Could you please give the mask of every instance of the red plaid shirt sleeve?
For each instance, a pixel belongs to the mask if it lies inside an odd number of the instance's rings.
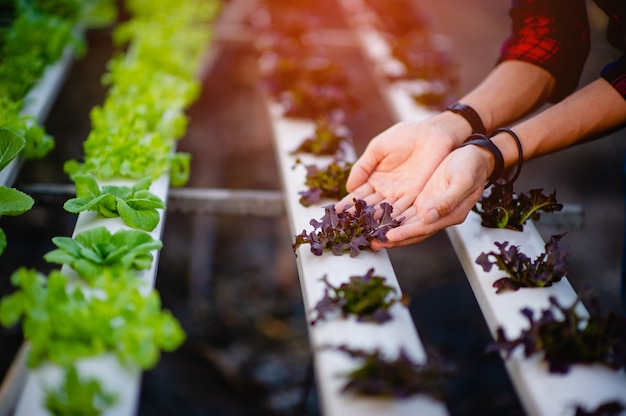
[[[513,5],[509,12],[512,22],[512,32],[510,36],[503,44],[498,62],[509,60],[519,60],[534,64],[550,72],[556,78],[556,86],[550,101],[555,102],[561,100],[577,88],[583,68],[590,49],[589,28],[585,0],[513,0]]]

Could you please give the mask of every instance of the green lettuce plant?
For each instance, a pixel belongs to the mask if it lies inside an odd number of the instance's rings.
[[[76,367],[72,365],[67,368],[65,374],[63,381],[60,385],[47,387],[45,390],[45,408],[54,416],[69,416],[67,415],[95,416],[99,415],[117,402],[118,398],[116,394],[105,390],[98,379],[82,377],[78,374]]]
[[[93,175],[81,175],[75,178],[76,192],[76,197],[65,202],[64,209],[72,213],[79,213],[85,211],[93,211],[104,217],[110,218],[119,217],[130,227],[150,231],[154,229],[160,220],[160,213],[156,210],[165,208],[165,204],[160,198],[149,191],[151,183],[150,178],[145,178],[135,183],[132,187],[126,186],[104,186],[100,188]]]
[[[65,367],[82,358],[96,356],[108,352],[116,355],[122,363],[135,365],[142,369],[152,368],[158,361],[161,350],[172,351],[182,344],[185,334],[177,320],[167,311],[162,309],[159,294],[153,290],[146,294],[142,293],[142,282],[133,272],[127,271],[114,274],[107,272],[100,278],[97,290],[90,291],[79,285],[70,285],[68,278],[58,271],[52,271],[47,277],[33,270],[20,267],[11,277],[12,284],[17,287],[16,291],[0,300],[0,323],[7,328],[22,320],[22,329],[31,346],[27,360],[29,367],[35,367],[47,360]]]
[[[148,269],[152,265],[153,259],[152,251],[162,248],[162,242],[154,239],[149,233],[139,230],[131,230],[121,229],[112,234],[105,226],[92,228],[77,234],[74,238],[66,237],[55,237],[51,240],[58,248],[44,255],[44,259],[49,262],[59,264],[66,264],[77,272],[79,276],[89,281],[93,281],[103,274],[105,270],[109,270],[115,274],[129,269],[136,270]]]

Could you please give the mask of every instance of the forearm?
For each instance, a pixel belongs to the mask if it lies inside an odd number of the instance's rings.
[[[505,61],[494,68],[486,78],[476,87],[460,99],[459,102],[471,106],[479,115],[488,132],[494,129],[514,122],[544,104],[551,93],[554,86],[554,78],[546,71],[534,65],[520,61]],[[462,144],[472,132],[469,123],[459,115],[445,110],[431,119],[429,123],[434,126],[447,130],[454,139],[453,149]]]
[[[500,127],[508,125],[535,110],[545,103],[552,92],[555,82],[554,77],[540,67],[521,61],[505,61],[495,67],[487,77],[476,87],[459,100],[464,103],[473,107],[480,116],[488,132]]]
[[[609,83],[602,79],[598,79],[565,99],[530,118],[521,122],[512,128],[521,140],[524,153],[524,159],[527,160],[562,149],[575,144],[598,138],[626,123],[626,101]],[[502,150],[506,166],[511,166],[517,163],[517,148],[511,137],[506,134],[499,134],[493,138],[494,143]]]

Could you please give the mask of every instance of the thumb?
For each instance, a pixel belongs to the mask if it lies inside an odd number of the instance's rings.
[[[482,194],[483,188],[477,188],[464,192],[450,188],[442,194],[424,204],[417,204],[424,207],[421,213],[421,215],[425,224],[433,224],[453,214],[462,216],[464,218],[478,200]]]

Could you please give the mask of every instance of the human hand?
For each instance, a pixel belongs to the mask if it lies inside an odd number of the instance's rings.
[[[455,150],[446,157],[436,169],[412,205],[403,211],[394,209],[394,218],[405,217],[401,225],[388,231],[386,235],[388,241],[383,242],[376,240],[371,242],[371,248],[375,250],[412,244],[420,242],[449,226],[462,223],[472,208],[480,198],[484,190],[484,186],[493,166],[488,151],[476,146],[465,146]]]
[[[402,212],[411,207],[427,181],[440,163],[457,145],[460,139],[451,130],[452,123],[438,123],[431,119],[420,122],[401,122],[389,128],[371,140],[364,153],[354,164],[346,184],[349,194],[335,205],[337,210],[342,210],[347,206],[353,206],[353,199],[362,199],[369,205],[386,202],[392,205],[395,213]]]

